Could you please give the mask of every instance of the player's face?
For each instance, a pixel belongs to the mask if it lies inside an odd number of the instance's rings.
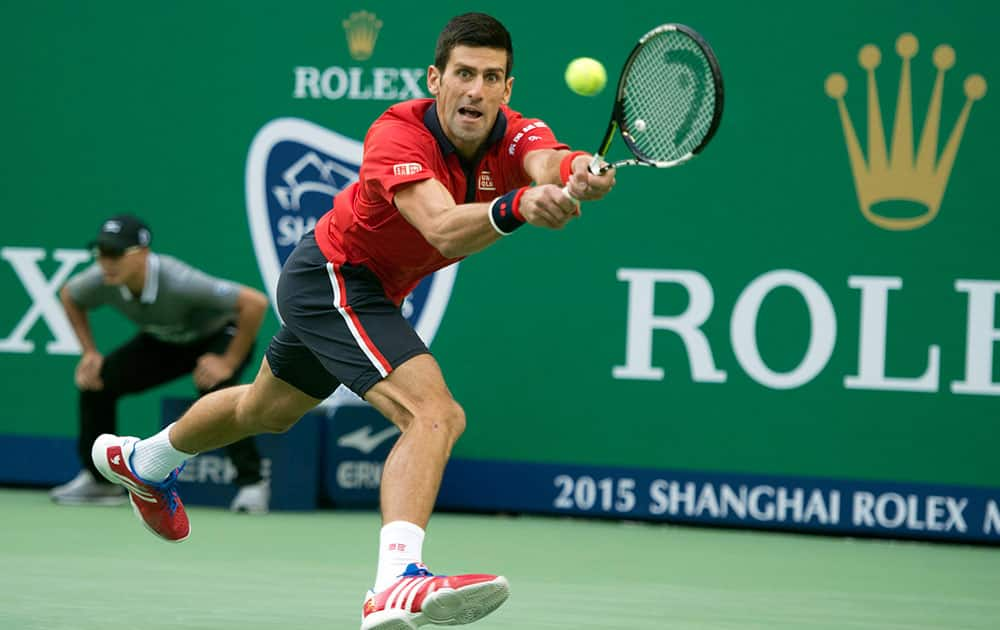
[[[114,285],[125,285],[142,274],[146,264],[146,248],[135,247],[127,249],[123,252],[106,252],[99,249],[96,253],[96,257],[102,271],[105,284]]]
[[[506,76],[507,52],[502,49],[462,46],[456,46],[452,50],[447,64],[443,72],[432,66],[428,69],[428,88],[437,100],[438,115],[445,134],[464,157],[472,157],[489,135],[497,118],[500,106],[509,101],[513,79]]]

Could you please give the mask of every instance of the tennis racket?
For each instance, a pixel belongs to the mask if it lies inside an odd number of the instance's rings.
[[[695,30],[680,24],[664,24],[651,30],[641,37],[626,60],[619,78],[616,97],[607,131],[589,167],[592,174],[601,174],[610,169],[625,166],[672,167],[685,163],[703,150],[717,131],[722,116],[724,100],[723,80],[717,59],[708,43]],[[605,159],[617,129],[633,157],[607,163]]]

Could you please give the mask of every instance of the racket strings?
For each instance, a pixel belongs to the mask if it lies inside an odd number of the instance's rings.
[[[653,161],[671,161],[681,158],[697,148],[711,128],[715,107],[715,85],[711,67],[698,43],[681,31],[666,31],[647,41],[637,55],[629,69],[625,84],[623,102],[625,127],[639,151]]]

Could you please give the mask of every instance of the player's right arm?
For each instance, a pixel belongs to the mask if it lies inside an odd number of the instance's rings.
[[[69,321],[80,343],[82,350],[82,356],[75,369],[74,379],[78,388],[82,390],[103,390],[103,382],[100,375],[104,357],[97,349],[89,322],[86,308],[74,299],[69,283],[60,290],[60,300]]]
[[[395,193],[394,202],[401,214],[446,258],[459,258],[482,250],[499,239],[500,235],[489,220],[490,203],[473,203],[457,205],[446,187],[437,180],[430,178],[402,187]],[[526,222],[536,226],[557,229],[564,227],[569,220],[577,216],[578,205],[563,194],[560,187],[551,185],[529,187],[521,196],[519,202],[519,210]]]

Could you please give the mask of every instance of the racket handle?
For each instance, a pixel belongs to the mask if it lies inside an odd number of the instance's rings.
[[[562,191],[564,195],[575,203],[579,204],[580,200],[572,195],[569,189],[569,185],[567,184],[562,187]]]
[[[588,167],[589,172],[594,175],[601,175],[608,171],[611,167],[607,164],[602,164],[603,160],[603,156],[595,152]]]

